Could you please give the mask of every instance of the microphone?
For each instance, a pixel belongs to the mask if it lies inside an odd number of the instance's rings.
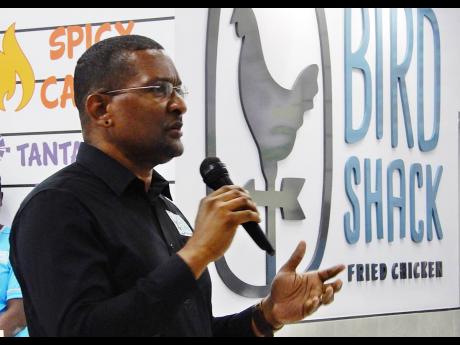
[[[224,163],[222,163],[218,157],[208,157],[203,160],[200,167],[200,172],[204,182],[210,189],[216,190],[225,185],[233,185],[228,172]],[[243,224],[242,225],[247,232],[254,241],[261,249],[266,251],[269,255],[274,256],[275,251],[262,230],[256,222],[251,221]]]

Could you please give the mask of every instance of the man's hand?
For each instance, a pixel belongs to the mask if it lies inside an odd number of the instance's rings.
[[[247,191],[238,186],[224,186],[212,193],[201,201],[195,223],[195,228],[193,236],[189,239],[187,244],[177,253],[190,267],[196,278],[200,276],[208,264],[222,257],[230,245],[234,237],[238,225],[251,221],[260,222],[261,220],[256,205],[251,199]]]
[[[275,277],[272,284],[270,295],[265,298],[262,302],[262,310],[266,319],[274,328],[278,328],[285,324],[292,323],[301,320],[315,312],[322,305],[327,305],[333,302],[334,296],[342,287],[342,280],[336,280],[331,283],[326,283],[326,281],[338,275],[346,267],[343,265],[338,265],[322,271],[303,273],[296,273],[296,269],[305,254],[306,248],[305,242],[301,241],[294,252],[291,257],[280,270]]]

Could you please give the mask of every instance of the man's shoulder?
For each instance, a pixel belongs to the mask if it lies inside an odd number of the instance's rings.
[[[21,211],[37,196],[44,193],[53,194],[61,194],[71,195],[78,199],[78,195],[82,193],[82,191],[87,190],[89,186],[93,185],[98,182],[96,177],[85,168],[77,163],[73,163],[55,173],[37,185],[35,187],[25,198],[21,204],[18,213]]]
[[[42,191],[49,190],[55,190],[57,189],[65,191],[71,191],[78,188],[80,184],[86,180],[90,179],[90,174],[80,165],[76,163],[73,163],[50,176],[43,181],[37,185],[35,187],[28,196],[34,196]]]

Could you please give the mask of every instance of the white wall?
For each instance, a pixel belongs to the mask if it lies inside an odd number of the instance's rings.
[[[336,299],[333,305],[311,317],[314,322],[305,322],[285,327],[278,336],[369,335],[379,336],[392,335],[458,335],[459,311],[423,312],[430,309],[459,308],[458,286],[459,272],[458,241],[458,213],[450,214],[448,205],[459,205],[455,193],[444,199],[439,209],[444,208],[443,222],[453,241],[445,252],[449,262],[449,277],[445,277],[444,284],[454,283],[453,288],[444,294],[445,303],[429,302],[435,294],[421,287],[417,292],[419,296],[410,306],[406,305],[407,297],[412,299],[414,290],[408,289],[411,285],[395,283],[389,286],[362,285],[362,290],[351,284]],[[205,148],[204,122],[205,118],[205,67],[203,62],[207,15],[207,9],[176,9],[176,61],[183,80],[189,87],[191,94],[188,100],[188,112],[185,116],[184,139],[186,153],[177,160],[176,200],[189,218],[194,219],[198,199],[204,196],[204,185],[189,181],[201,181],[198,170]],[[347,202],[343,196],[343,164],[348,156],[354,152],[370,152],[373,158],[384,152],[389,160],[402,154],[396,150],[386,151],[371,140],[366,141],[364,147],[343,146],[343,109],[344,105],[343,74],[343,9],[326,9],[332,55],[334,86],[333,98],[334,118],[335,152],[339,152],[334,164],[334,185],[340,187],[333,198],[332,230],[337,237],[343,233],[341,219],[344,210],[339,205]],[[456,183],[458,151],[451,152],[458,135],[456,131],[456,115],[460,107],[457,95],[460,91],[460,84],[457,77],[450,77],[457,74],[460,53],[454,34],[458,29],[460,9],[434,9],[440,27],[442,71],[442,116],[444,143],[440,160],[444,164],[449,161],[455,165],[447,163],[445,171],[449,170],[447,186]],[[273,78],[288,87],[292,81],[282,73],[290,67],[279,64],[281,53],[276,49],[288,45],[290,38],[286,37],[287,43],[279,39],[277,29],[283,24],[276,20],[277,14],[282,18],[290,9],[282,9],[267,19],[270,23],[265,30],[270,33],[265,40],[264,53],[268,58]],[[240,297],[227,288],[217,274],[215,268],[211,267],[214,290],[213,304],[215,314],[219,315],[234,312],[253,303],[254,299]],[[414,88],[416,64],[416,47],[414,50],[408,80],[409,97],[414,127],[416,122],[416,93]],[[248,259],[256,249],[247,243],[248,239],[242,234],[233,245],[241,255],[250,271],[257,260]],[[219,72],[235,73],[235,55],[229,50],[219,57]],[[339,245],[332,245],[323,267],[337,262],[345,253]],[[246,146],[247,140],[241,135],[235,135],[234,150],[244,150],[245,158],[254,149]],[[384,55],[384,83],[385,93],[389,92],[389,54]],[[220,100],[231,97],[234,92],[235,85],[232,80],[219,90],[224,93]],[[403,245],[398,254],[393,250],[379,252],[378,258],[389,258],[396,254],[403,258],[407,253]],[[389,46],[389,25],[387,17],[384,21],[384,47],[386,54]],[[361,257],[371,260],[376,255],[363,245]],[[389,94],[384,97],[385,117],[389,116]],[[234,110],[227,107],[219,110],[226,116],[234,116]],[[429,89],[425,86],[427,102],[424,109],[431,109]],[[405,143],[401,121],[399,126],[400,143]],[[354,107],[362,107],[363,99],[354,98]],[[413,160],[413,151],[407,150],[402,156]],[[359,79],[354,79],[356,93],[360,93]],[[404,47],[405,37],[400,33],[399,46]],[[222,41],[230,38],[221,33],[219,44],[225,45]],[[359,34],[353,37],[355,51],[359,39]],[[389,137],[389,124],[385,123],[385,136]],[[403,59],[403,52],[398,51],[398,63]],[[421,251],[412,246],[415,258]],[[221,153],[226,150],[231,151],[228,146],[221,146]],[[369,132],[374,132],[375,125],[372,121]],[[374,57],[370,52],[369,63],[373,64]],[[405,24],[402,20],[398,30],[403,30]],[[354,23],[353,30],[359,30],[359,25]],[[245,160],[244,165],[252,164],[252,160]],[[425,75],[425,79],[432,78],[430,72]],[[391,293],[396,297],[389,304]],[[220,24],[224,29],[229,23],[225,22]],[[414,47],[416,44],[416,30],[414,30]],[[253,272],[252,279],[259,276],[257,272]],[[429,65],[429,53],[424,64]],[[261,14],[270,10],[258,9]],[[351,249],[351,258],[357,252]],[[387,313],[391,314],[387,316],[374,316]],[[426,247],[427,253],[434,248]],[[295,38],[298,32],[293,28]],[[330,254],[335,249],[337,255]],[[225,105],[231,106],[227,99]],[[390,141],[386,138],[385,145]]]
[[[285,337],[300,337],[304,336],[311,337],[456,337],[460,336],[460,311],[456,310],[450,311],[421,313],[375,317],[329,321],[324,321],[291,325],[280,331],[276,336]]]
[[[16,22],[16,29],[22,29],[98,22],[149,18],[175,15],[175,25],[170,22],[152,24],[152,29],[144,22],[135,33],[147,34],[160,41],[175,58],[181,77],[191,92],[187,100],[189,111],[184,117],[184,132],[185,154],[163,169],[169,179],[177,179],[174,188],[176,201],[192,223],[200,200],[206,193],[198,169],[205,152],[205,65],[203,59],[206,41],[207,9],[73,9],[3,9],[0,18],[1,30],[5,30],[12,22]],[[330,318],[360,315],[353,307],[359,293],[371,294],[360,301],[373,307],[369,314],[395,312],[394,306],[386,310],[372,298],[373,289],[351,286],[338,296],[335,303],[311,317],[315,322],[305,322],[285,327],[278,336],[307,336],[344,335],[361,336],[414,335],[418,336],[459,335],[460,311],[420,312],[411,314],[337,319],[326,321]],[[437,161],[447,161],[443,179],[459,186],[457,164],[460,141],[456,152],[453,140],[458,137],[456,115],[460,108],[460,95],[459,71],[460,51],[457,40],[460,9],[435,9],[441,32],[441,52],[444,83],[442,87],[443,107],[443,124],[442,151]],[[345,154],[337,158],[334,184],[340,186],[333,199],[335,211],[332,216],[332,230],[339,234],[343,233],[341,222],[343,215],[343,163],[354,148],[343,146],[343,111],[336,111],[343,108],[343,18],[341,9],[326,9],[327,18],[339,18],[329,22],[331,45],[335,45],[334,64],[334,77],[339,79],[334,91],[335,124],[338,137],[334,149]],[[13,112],[19,100],[20,92],[8,104],[8,113],[0,112],[0,133],[77,129],[78,122],[76,109],[71,107],[47,113],[40,104],[37,89],[29,107],[18,113]],[[276,16],[288,14],[289,9],[280,9],[277,14],[263,9],[259,13],[270,15],[269,25],[264,27],[269,36],[264,37],[267,56],[271,55],[270,66],[275,79],[289,86],[295,76],[295,66],[303,67],[305,63],[298,59],[290,66],[283,66],[282,54],[276,54],[277,47],[282,44],[286,47],[301,35],[300,29],[283,42],[276,40],[278,34]],[[447,279],[454,277],[457,293],[444,294],[443,302],[436,300],[427,306],[432,309],[434,304],[458,307],[459,296],[458,285],[460,262],[459,258],[458,213],[450,212],[445,204],[458,207],[458,199],[442,198],[439,208],[445,222],[455,227],[445,232],[453,239],[445,256],[449,262]],[[17,33],[18,40],[34,67],[46,71],[35,78],[45,78],[59,70],[58,78],[73,72],[74,61],[66,59],[53,63],[47,60],[47,39],[39,40],[44,31],[34,31],[28,41],[26,32]],[[0,172],[3,184],[23,184],[36,183],[57,167],[20,167],[18,152],[9,155],[0,162]],[[235,312],[254,303],[255,299],[241,297],[229,290],[210,265],[214,291],[213,301],[215,315]],[[0,213],[0,223],[7,224],[11,221],[20,202],[30,188],[5,188],[5,205]],[[231,253],[234,258],[242,253],[255,253],[255,248],[244,232],[238,235]],[[220,68],[230,76],[236,65],[224,64],[238,56],[228,49],[229,54],[220,60]],[[319,56],[317,51],[311,52],[290,50],[292,54],[310,58]],[[329,252],[340,252],[343,238],[337,236],[338,242],[329,245]],[[13,150],[24,137],[5,137]],[[286,172],[296,167],[296,160],[286,160],[282,167]],[[260,279],[262,269],[245,272],[249,278]],[[330,255],[325,258],[325,265],[337,263],[338,256]],[[306,220],[307,228],[317,228],[318,218]],[[318,194],[321,189],[319,185],[311,185],[310,193]],[[243,148],[248,154],[256,155],[254,148],[247,145]],[[300,141],[309,139],[310,132],[302,132]],[[241,143],[249,143],[248,139],[241,135],[236,138]],[[261,262],[261,255],[251,261],[251,265]],[[234,85],[228,84],[228,94],[235,91]],[[318,167],[310,169],[317,175],[322,175]],[[306,202],[311,202],[310,194],[302,196]],[[290,250],[279,250],[285,258]],[[390,291],[383,284],[379,292]],[[421,302],[414,310],[423,311]],[[302,266],[312,257],[310,251]],[[306,241],[313,247],[313,236]],[[363,256],[369,255],[362,244]],[[301,152],[302,146],[296,145],[297,153]],[[411,90],[411,99],[415,100],[415,92]],[[380,252],[381,258],[385,258],[386,252]],[[412,72],[416,64],[413,56]],[[286,228],[294,234],[295,228]],[[354,294],[346,295],[355,288]],[[36,140],[32,135],[26,139]],[[229,148],[221,145],[222,151]],[[450,193],[446,188],[441,193]],[[288,248],[293,243],[284,243]],[[347,301],[347,295],[354,298]],[[408,311],[406,307],[398,311]],[[47,136],[40,136],[37,141]],[[414,112],[415,104],[411,103]]]

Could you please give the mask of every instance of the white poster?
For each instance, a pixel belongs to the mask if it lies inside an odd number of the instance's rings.
[[[261,225],[276,248],[276,257],[267,257],[241,228],[225,257],[212,268],[214,283],[213,306],[217,315],[235,312],[254,303],[264,295],[274,274],[288,258],[300,239],[307,241],[307,254],[298,269],[322,269],[342,262],[347,268],[340,276],[345,285],[333,304],[318,311],[309,320],[445,309],[459,307],[459,274],[457,113],[460,109],[459,49],[455,39],[459,12],[455,9],[258,9],[183,9],[176,12],[176,58],[183,79],[191,91],[184,120],[185,155],[177,161],[177,200],[191,219],[195,214],[198,200],[206,194],[197,169],[204,157],[216,155],[226,164],[233,181],[251,191],[264,219]]]
[[[102,39],[119,35],[138,34],[152,38],[164,46],[169,55],[174,56],[174,9],[159,8],[139,9],[50,9],[2,9],[0,17],[0,40],[2,44],[0,59],[0,174],[5,195],[3,208],[0,214],[0,224],[10,224],[21,201],[33,187],[58,170],[74,162],[82,138],[78,112],[73,99],[73,72],[78,59],[86,49]],[[175,182],[174,161],[158,168],[158,170],[168,181]]]

